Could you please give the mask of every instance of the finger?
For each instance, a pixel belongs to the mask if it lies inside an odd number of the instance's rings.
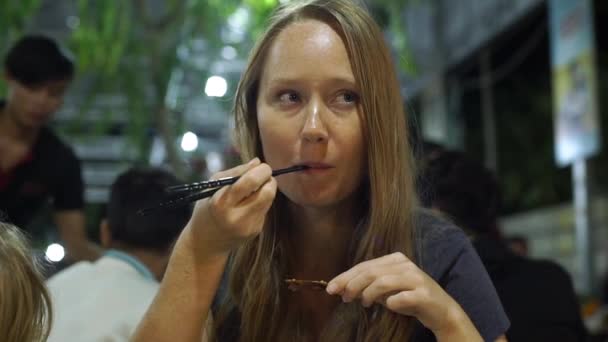
[[[257,202],[260,203],[252,209],[264,213],[265,216],[272,205],[277,193],[278,184],[275,178],[270,178],[272,179],[259,190],[259,196],[263,199]]]
[[[210,178],[214,180],[222,178],[231,177],[241,176],[249,170],[256,167],[262,162],[256,157],[249,161],[248,163],[239,165],[233,168],[216,173]],[[228,208],[234,205],[234,203],[231,203],[228,194],[231,186],[224,186],[217,191],[212,197],[208,199],[216,210],[220,208]]]
[[[413,290],[415,287],[409,281],[407,274],[401,273],[394,273],[379,277],[363,290],[361,294],[361,302],[364,307],[368,307],[375,303],[386,305],[386,299],[391,296],[399,292],[407,290]]]
[[[409,261],[408,260],[403,253],[398,252],[396,253],[389,254],[382,257],[363,262],[356,265],[347,271],[339,275],[330,281],[326,289],[329,294],[338,294],[343,292],[346,285],[349,281],[360,273],[370,268],[375,268],[386,264],[390,264]]]
[[[230,203],[239,204],[255,193],[267,182],[272,178],[272,170],[268,164],[263,163],[263,164],[258,165],[249,170],[240,177],[237,182],[229,186],[230,188],[227,194],[228,200]]]
[[[275,178],[271,177],[256,191],[242,201],[239,205],[241,207],[245,210],[252,211],[267,211],[270,207],[276,195],[277,189],[277,182]]]
[[[251,223],[251,227],[254,227],[253,231],[249,231],[248,235],[260,232],[264,226],[267,214],[272,204],[276,194],[277,188],[277,184],[276,180],[272,179],[265,184],[254,194],[244,201],[248,202],[245,206],[240,205],[237,209],[240,215],[251,217],[246,221]]]
[[[251,160],[247,163],[239,165],[230,169],[218,172],[211,176],[211,179],[214,180],[222,178],[231,177],[241,176],[243,174],[248,170],[260,164],[260,160],[256,157]]]
[[[252,195],[245,200],[246,204],[244,205],[241,204],[231,209],[226,218],[227,225],[231,227],[235,227],[235,231],[240,238],[251,237],[258,234],[262,231],[268,210],[271,206],[276,193],[277,186],[275,180],[271,179]]]
[[[356,298],[360,298],[365,290],[380,278],[390,275],[398,275],[406,273],[406,267],[403,262],[399,263],[385,264],[373,267],[370,267],[362,271],[355,276],[346,284],[342,293],[341,294],[344,302],[349,302]]]
[[[398,252],[396,253],[389,254],[382,257],[370,260],[360,263],[343,273],[339,275],[330,281],[326,289],[327,293],[332,294],[338,294],[343,292],[347,283],[358,274],[367,269],[377,267],[383,265],[410,261],[403,253]]]
[[[234,184],[222,187],[212,198],[215,207],[220,208],[233,208],[243,200],[254,192],[271,176],[272,172],[267,164],[259,164],[259,160],[256,158],[247,164],[236,167],[242,169],[233,171],[233,172],[237,172],[241,171],[249,165],[249,169],[246,170]]]
[[[413,316],[417,316],[417,300],[415,291],[402,291],[398,293],[390,296],[386,300],[385,306],[390,310],[397,313],[404,315]]]

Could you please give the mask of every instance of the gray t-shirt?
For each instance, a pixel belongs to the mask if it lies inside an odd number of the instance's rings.
[[[459,303],[478,330],[485,341],[494,341],[506,332],[510,324],[492,282],[471,242],[462,230],[449,222],[427,213],[419,214],[416,233],[419,249],[419,266],[441,286],[449,295]],[[419,327],[414,335],[414,341],[435,341],[434,335],[427,329]]]
[[[419,267],[435,280],[447,293],[459,303],[476,327],[485,341],[493,341],[506,332],[510,324],[492,283],[480,259],[468,238],[461,229],[446,221],[428,213],[424,212],[417,215],[416,230],[416,245],[419,246],[416,255]],[[218,341],[225,342],[238,340],[239,320],[239,312],[232,312],[221,326],[218,332]],[[418,324],[413,335],[412,341],[419,342],[436,341],[431,331]],[[225,274],[216,295],[214,309],[222,302],[227,294],[228,283]]]

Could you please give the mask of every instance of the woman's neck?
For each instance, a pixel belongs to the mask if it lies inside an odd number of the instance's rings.
[[[129,247],[123,244],[114,242],[111,246],[112,248],[126,253],[135,258],[144,265],[145,265],[150,272],[155,276],[156,280],[160,282],[162,279],[167,266],[170,253],[163,253],[159,251],[148,250],[141,248],[135,248]]]
[[[290,267],[294,277],[300,277],[312,280],[329,280],[345,270],[347,266],[348,251],[358,220],[356,213],[360,212],[356,205],[355,199],[345,201],[331,208],[307,208],[290,203],[289,209],[292,215],[293,223],[290,233],[290,239],[293,250],[293,256]]]

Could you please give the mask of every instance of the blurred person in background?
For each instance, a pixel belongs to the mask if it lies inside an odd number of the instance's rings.
[[[524,236],[516,235],[517,236],[512,236],[508,238],[507,239],[508,246],[514,254],[524,257],[527,257],[529,253],[528,243],[527,240]]]
[[[515,254],[507,245],[498,230],[498,217],[501,200],[498,182],[492,172],[467,157],[464,153],[451,151],[442,151],[432,155],[424,164],[421,177],[430,188],[426,189],[425,205],[444,214],[469,234],[495,286],[507,314],[511,322],[511,326],[506,335],[509,342],[530,341],[585,341],[587,334],[581,318],[580,308],[570,276],[562,267],[551,261],[532,260]]]
[[[25,237],[17,227],[0,221],[0,339],[5,342],[37,342],[46,341],[52,319],[51,302],[41,274],[34,260],[32,252]]]
[[[47,124],[62,104],[65,93],[73,77],[74,69],[72,61],[65,55],[54,41],[43,36],[25,36],[14,45],[5,57],[3,78],[6,83],[8,91],[4,100],[0,100],[0,210],[6,212],[9,221],[27,230],[28,224],[42,207],[51,200],[54,211],[54,220],[61,238],[65,244],[68,256],[74,260],[93,260],[99,256],[101,250],[87,239],[84,213],[83,186],[80,163],[70,147],[60,140]]]
[[[600,292],[600,300],[596,302],[592,301],[587,308],[590,309],[587,316],[585,318],[585,324],[587,328],[593,336],[592,342],[608,342],[608,273],[602,282]]]
[[[179,183],[174,176],[163,170],[151,168],[134,168],[120,175],[112,186],[105,220],[100,225],[100,239],[103,247],[109,249],[100,259],[93,263],[86,261],[79,262],[51,277],[48,283],[56,314],[48,341],[127,341],[139,321],[158,290],[159,282],[163,275],[175,240],[190,217],[191,208],[187,207],[144,215],[139,215],[137,211],[163,201],[166,194],[165,188]]]

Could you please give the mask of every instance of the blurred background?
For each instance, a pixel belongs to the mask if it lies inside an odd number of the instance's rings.
[[[394,53],[415,143],[424,140],[469,153],[497,173],[504,194],[501,228],[506,237],[518,236],[527,242],[529,257],[550,259],[562,265],[572,275],[577,292],[592,312],[608,267],[608,181],[601,176],[608,174],[607,139],[601,137],[607,129],[608,1],[600,0],[589,1],[588,11],[564,7],[564,1],[526,0],[366,0],[367,5],[382,26]],[[116,175],[134,164],[163,165],[187,180],[198,180],[238,162],[238,156],[231,143],[230,107],[237,83],[255,38],[259,35],[268,15],[281,1],[275,0],[145,0],[112,1],[62,0],[0,0],[0,52],[3,56],[14,41],[27,32],[48,35],[65,45],[77,65],[77,76],[51,126],[74,148],[83,165],[83,174],[86,185],[87,223],[90,238],[96,241],[109,187]],[[568,123],[561,123],[562,98],[566,98],[568,85],[576,83],[574,72],[564,66],[565,61],[582,61],[584,90],[591,108],[585,115],[585,129],[567,134]],[[30,230],[38,232],[35,246],[53,260],[61,260],[60,242],[47,211],[31,224]],[[578,35],[589,38],[586,45],[563,43],[569,34]],[[0,94],[5,95],[5,86],[0,79]]]

